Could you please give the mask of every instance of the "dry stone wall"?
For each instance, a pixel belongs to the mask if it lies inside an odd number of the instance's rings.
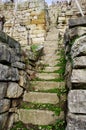
[[[71,5],[70,3],[69,6],[67,2],[64,2],[60,3],[62,2],[55,4],[54,4],[48,7],[49,16],[50,20],[50,24],[55,25],[58,29],[61,35],[63,36],[66,29],[69,25],[69,19],[72,18],[77,18],[81,16],[80,12],[74,1],[71,1]],[[85,15],[86,13],[86,1],[84,0],[78,0],[80,4],[82,10]]]
[[[65,50],[67,62],[66,69],[66,74],[65,72],[66,78],[66,83],[68,90],[69,88],[68,99],[68,107],[67,122],[67,126],[66,130],[85,130],[86,128],[86,15],[85,17],[81,17],[76,19],[70,19],[69,22],[69,29],[66,30],[64,37]]]
[[[22,3],[18,4],[18,7],[16,13],[14,13],[14,5],[13,3],[9,3],[2,5],[0,5],[0,13],[5,16],[6,20],[4,27],[4,31],[9,35],[21,43],[22,46],[27,46],[25,45],[32,44],[43,43],[45,38],[46,22],[45,5],[45,1],[43,0],[34,0],[36,1],[32,0],[29,0],[29,1]]]
[[[20,103],[22,100],[22,96],[25,90],[28,90],[29,86],[29,79],[27,73],[25,71],[25,63],[22,56],[20,44],[16,41],[7,35],[3,32],[0,31],[0,130],[6,130],[11,128],[15,119],[14,116],[15,118],[14,114],[16,109],[20,104]]]

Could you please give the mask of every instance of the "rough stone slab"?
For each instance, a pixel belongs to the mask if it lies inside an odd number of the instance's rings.
[[[83,17],[82,17],[75,19],[69,19],[69,27],[71,28],[77,26],[82,26],[86,25],[86,16]]]
[[[65,84],[64,82],[60,82],[46,81],[32,81],[31,84],[32,88],[37,91],[40,90],[47,90],[51,89],[60,88],[66,85]]]
[[[71,79],[72,84],[73,83],[77,83],[81,84],[82,83],[86,83],[86,69],[73,69]]]
[[[69,113],[68,112],[67,121],[67,129],[65,130],[86,130],[86,115],[77,115]]]
[[[83,36],[77,39],[76,40],[73,45],[71,49],[71,54],[72,58],[80,56],[82,56],[86,55],[86,35],[84,36]]]
[[[18,98],[22,95],[23,91],[23,87],[22,89],[17,83],[11,82],[8,84],[7,94],[5,95],[9,98]]]
[[[26,124],[41,125],[47,125],[55,123],[57,119],[64,119],[64,113],[62,112],[61,111],[60,116],[56,116],[54,113],[54,112],[46,110],[29,110],[19,109],[17,112],[19,116],[19,120]]]
[[[77,57],[73,59],[73,68],[86,68],[86,56],[80,56],[82,57]]]
[[[0,99],[3,99],[6,95],[7,87],[7,83],[1,82],[0,83]]]
[[[17,69],[16,68],[12,68],[11,66],[11,68],[5,65],[0,64],[0,81],[11,81],[9,80],[14,81],[18,81],[19,79],[19,74]]]
[[[35,92],[27,92],[29,93],[25,92],[23,98],[23,100],[27,102],[38,103],[46,103],[55,104],[59,103],[59,97],[58,99],[57,94],[53,93],[49,93]]]
[[[5,44],[0,42],[0,62],[3,62],[1,63],[5,62],[9,63],[9,64],[20,60],[20,59],[16,54],[13,49],[8,46]]]
[[[4,130],[5,127],[7,130],[7,125],[8,113],[3,113],[5,114],[1,114],[0,117],[0,130]]]
[[[54,73],[37,73],[36,76],[37,78],[45,80],[49,80],[53,79],[58,78],[58,74]]]
[[[16,53],[16,54],[20,55],[21,53],[20,44],[15,40],[9,36],[5,33],[1,31],[0,32],[0,41],[5,42],[9,47],[13,48]]]
[[[3,99],[1,100],[0,101],[0,114],[8,111],[10,107],[10,100],[8,99]]]
[[[14,62],[14,64],[13,62],[11,66],[17,68],[21,69],[25,69],[25,64],[20,62]]]
[[[71,90],[68,95],[68,104],[69,112],[74,113],[79,113],[86,114],[86,90]]]

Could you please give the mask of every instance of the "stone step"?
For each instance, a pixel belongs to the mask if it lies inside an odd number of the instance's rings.
[[[43,70],[43,71],[48,72],[53,72],[59,69],[59,67],[45,67]]]
[[[41,125],[47,125],[55,123],[57,120],[58,119],[64,119],[64,112],[61,112],[59,116],[56,116],[54,113],[54,112],[46,110],[29,110],[23,109],[19,109],[18,108],[17,113],[19,117],[18,116],[19,121],[21,121],[25,124]]]
[[[63,88],[61,87],[65,86],[65,82],[60,82],[46,81],[32,81],[31,84],[32,88],[36,91],[41,91],[44,90],[42,91],[47,90],[58,88]]]
[[[35,103],[46,103],[55,104],[59,103],[59,98],[58,98],[56,93],[49,93],[35,92],[25,92],[23,97],[23,101]]]
[[[46,46],[52,47],[56,47],[56,44],[58,48],[58,40],[52,41],[48,40],[44,42],[44,47],[48,47]]]
[[[46,41],[49,40],[51,41],[58,40],[58,33],[54,34],[52,33],[54,32],[50,33],[52,32],[48,33],[48,35],[46,37]]]
[[[36,73],[36,78],[46,80],[51,80],[59,77],[60,76],[56,73]]]

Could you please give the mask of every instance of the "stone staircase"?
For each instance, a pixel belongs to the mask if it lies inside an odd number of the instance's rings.
[[[25,108],[24,110],[23,108],[18,110],[19,118],[22,122],[26,124],[41,125],[47,125],[55,123],[58,119],[64,119],[64,112],[63,110],[57,114],[53,111],[54,106],[55,107],[59,109],[60,105],[60,101],[61,99],[57,94],[56,92],[53,92],[54,90],[59,89],[63,86],[64,86],[64,82],[57,82],[53,80],[58,79],[59,75],[54,71],[59,69],[59,67],[55,66],[58,62],[58,60],[56,60],[60,57],[57,55],[58,51],[58,31],[56,27],[51,27],[48,33],[47,32],[46,40],[44,44],[44,57],[43,55],[42,60],[45,65],[44,69],[40,70],[36,73],[36,80],[31,82],[32,87],[33,89],[28,92],[25,93],[23,97],[23,101],[26,103],[27,109]],[[52,108],[51,110],[48,106],[49,104]],[[42,107],[37,107],[40,106]],[[64,99],[65,101],[65,98]]]

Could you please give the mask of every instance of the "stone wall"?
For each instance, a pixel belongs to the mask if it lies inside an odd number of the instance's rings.
[[[66,83],[68,90],[69,88],[68,97],[68,107],[67,122],[67,126],[66,130],[86,130],[86,15],[85,17],[81,17],[76,19],[70,19],[69,22],[69,29],[66,30],[64,37],[65,50],[67,62],[66,69],[66,74],[65,72],[66,78]]]
[[[18,7],[16,13],[14,13],[14,7],[13,3],[9,3],[2,5],[0,5],[0,13],[5,16],[6,20],[6,22],[4,26],[4,31],[9,35],[15,39],[20,42],[23,47],[29,44],[32,44],[43,43],[45,38],[46,22],[46,15],[45,10],[46,12],[45,8],[46,8],[44,0],[34,0],[36,1],[32,0],[29,0],[29,1],[22,3],[18,4]]]
[[[68,22],[70,18],[77,18],[81,16],[80,12],[74,1],[72,1],[71,4],[67,5],[69,4],[66,2],[65,2],[54,4],[50,6],[49,6],[48,10],[50,19],[50,24],[55,25],[58,29],[61,35],[63,36],[66,28],[69,26],[69,22]],[[86,14],[86,1],[84,0],[78,0],[82,9],[83,13]]]
[[[29,86],[29,78],[26,72],[25,71],[25,63],[22,56],[20,44],[16,41],[10,37],[5,34],[5,33],[0,31],[0,130],[4,130],[11,129],[9,128],[13,125],[15,112],[16,108],[19,107],[21,100],[22,102],[22,97],[25,90],[28,90]]]

